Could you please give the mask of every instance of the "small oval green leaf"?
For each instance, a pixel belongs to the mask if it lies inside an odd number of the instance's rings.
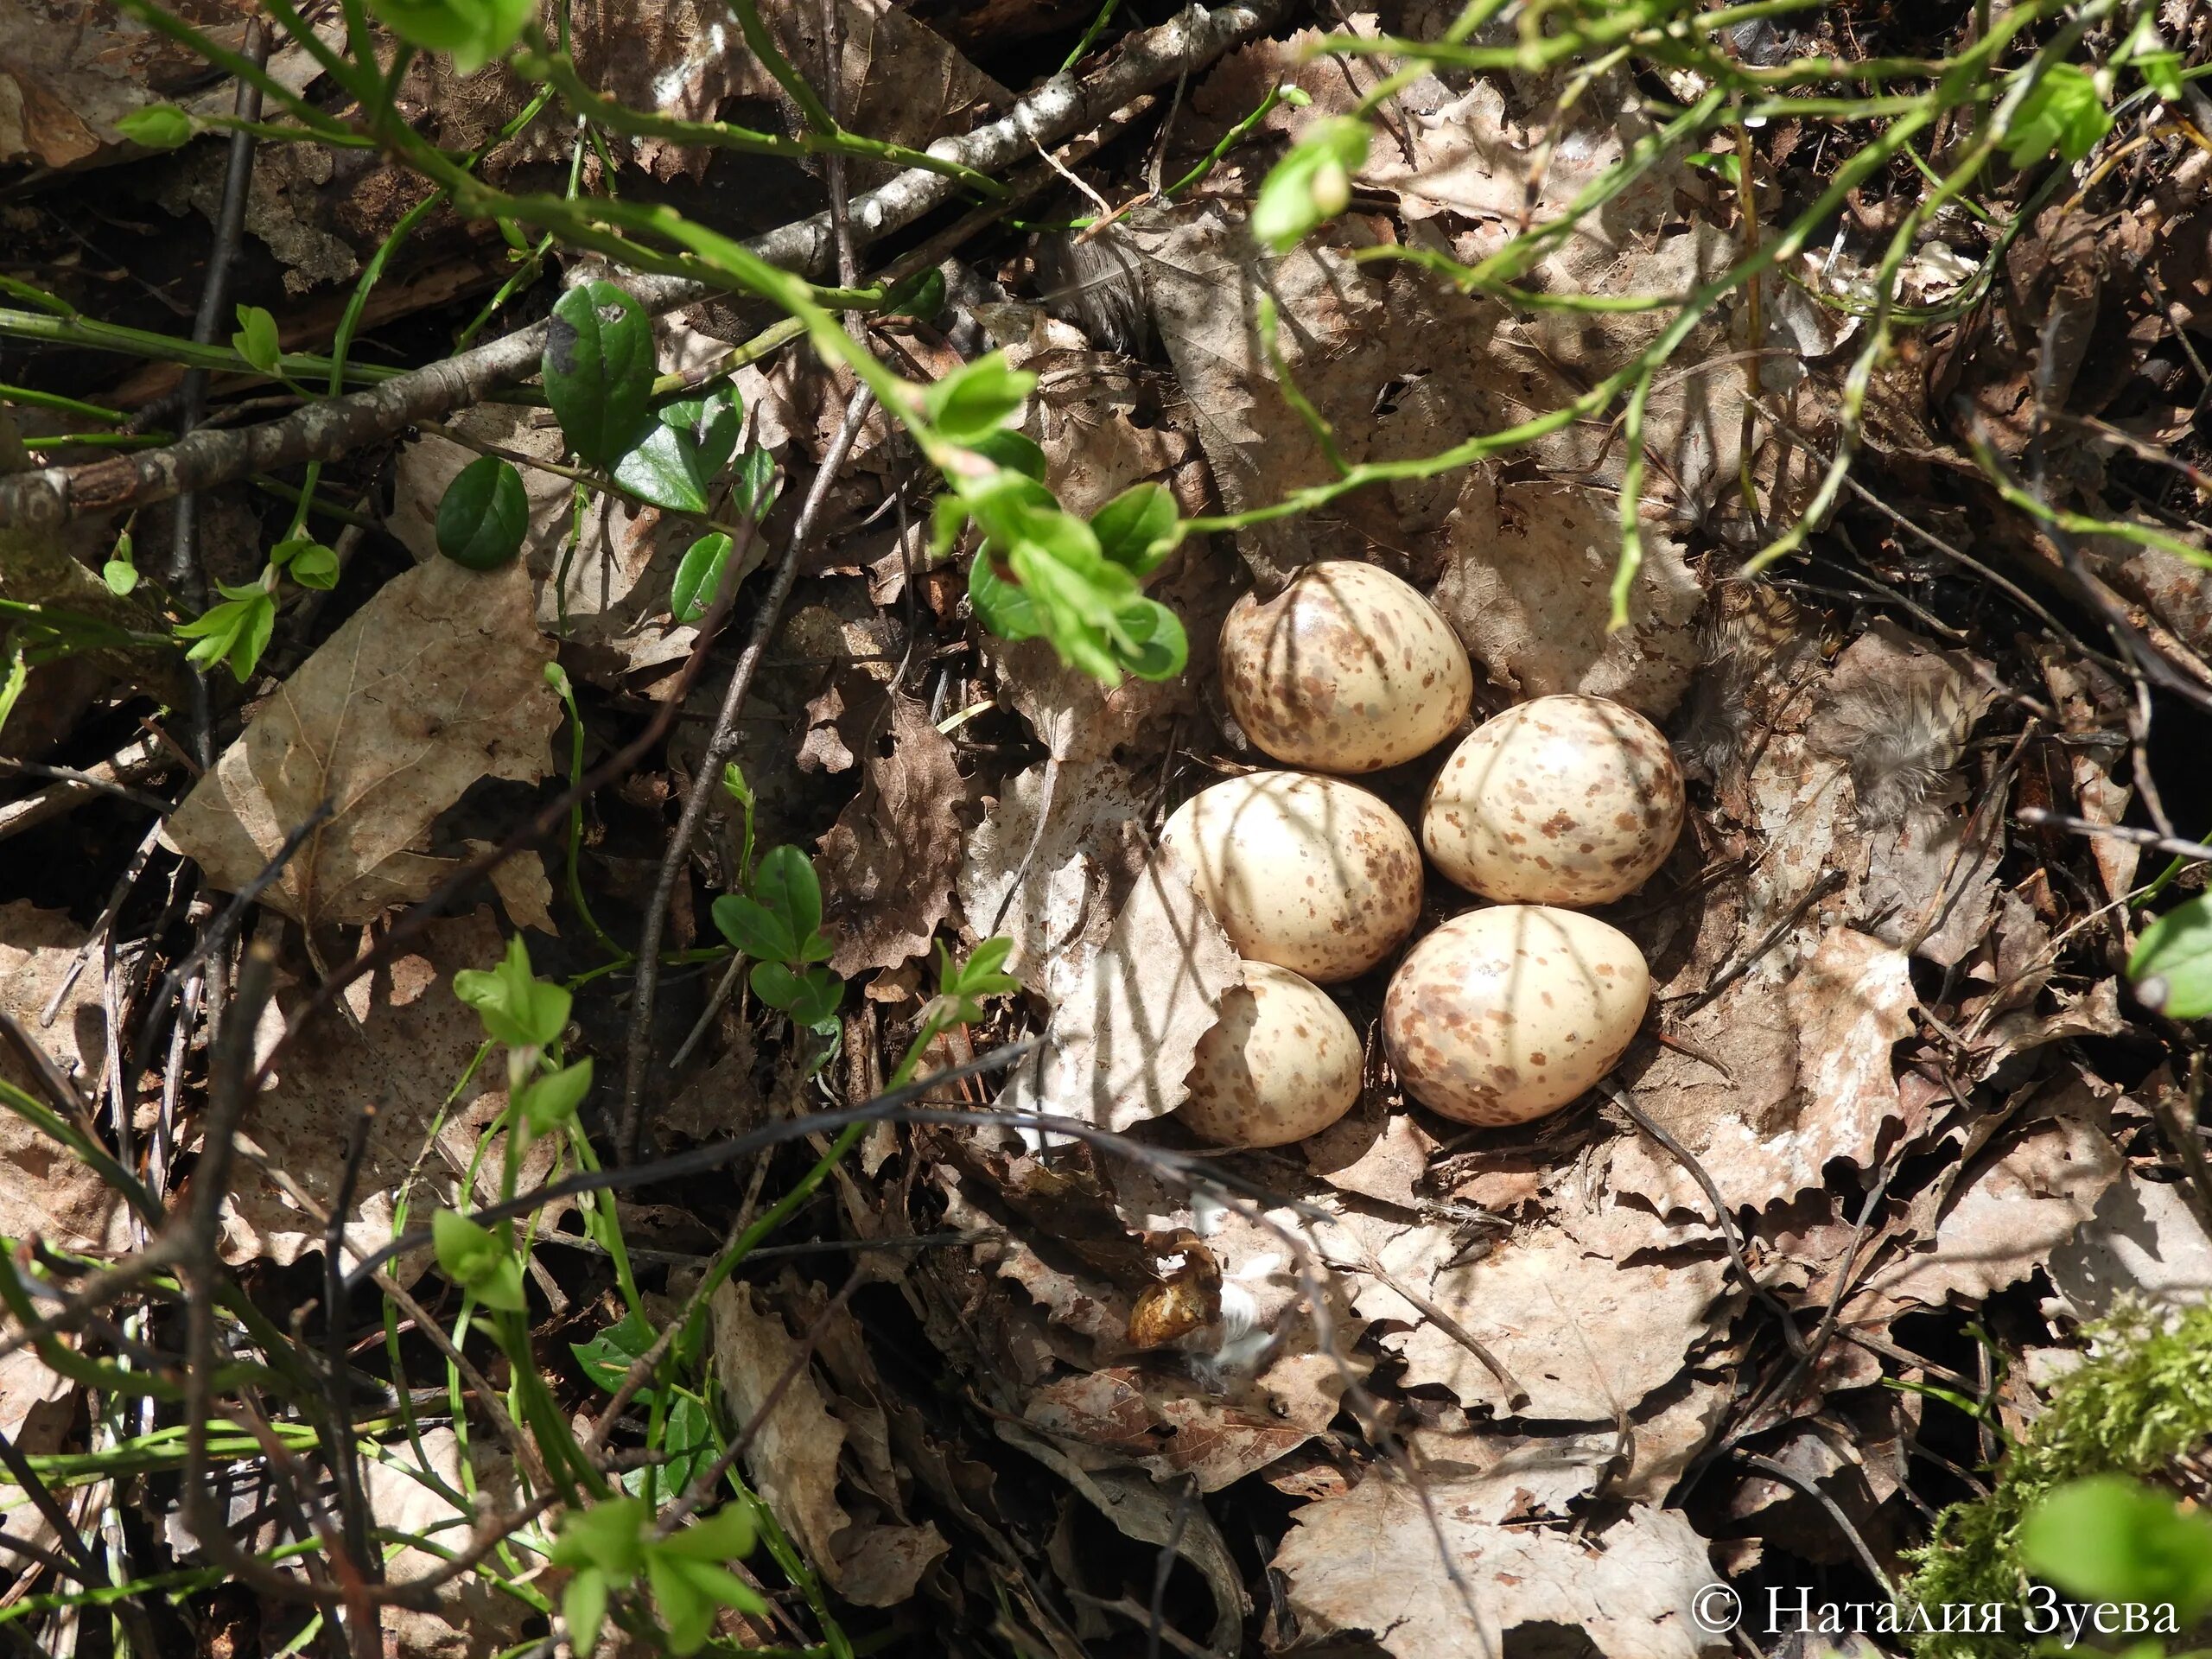
[[[2158,917],[2144,930],[2128,963],[2128,976],[2143,1005],[2175,1020],[2193,1020],[2212,1015],[2212,894],[2200,894]]]
[[[733,546],[730,536],[714,531],[696,540],[685,552],[673,581],[671,602],[673,619],[680,623],[692,623],[706,613],[720,591]]]
[[[436,543],[442,554],[466,568],[484,572],[500,568],[517,556],[527,535],[530,518],[527,492],[517,468],[498,456],[483,456],[467,465],[454,478],[442,498],[435,522]]]
[[[542,359],[545,391],[573,452],[592,465],[612,467],[631,449],[648,416],[656,353],[650,319],[636,300],[612,283],[593,282],[569,290],[554,307]]]

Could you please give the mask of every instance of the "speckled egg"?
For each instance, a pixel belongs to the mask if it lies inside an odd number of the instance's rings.
[[[1468,656],[1449,623],[1418,590],[1378,567],[1354,561],[1328,561],[1306,566],[1275,598],[1263,604],[1249,594],[1232,607],[1221,634],[1221,670],[1225,698],[1241,726],[1259,749],[1288,764],[1334,772],[1361,774],[1410,761],[1448,738],[1465,718],[1472,699],[1473,680]]]
[[[1646,718],[1620,703],[1587,695],[1545,696],[1510,709],[1485,721],[1459,745],[1431,785],[1421,812],[1421,842],[1441,872],[1460,887],[1498,901],[1591,906],[1611,902],[1635,890],[1664,863],[1681,828],[1685,806],[1682,775],[1664,737]]]
[[[1224,995],[1219,1022],[1198,1043],[1181,1118],[1198,1137],[1218,1146],[1281,1147],[1319,1133],[1338,1121],[1359,1097],[1362,1071],[1361,1044],[1353,1026],[1328,995],[1299,973],[1255,961],[1245,965],[1245,987]]]
[[[1419,915],[1423,877],[1419,849],[1404,822],[1373,793],[1336,779],[1291,772],[1262,772],[1224,780],[1200,791],[1172,814],[1162,833],[1161,849],[1179,861],[1241,957],[1287,968],[1321,984],[1351,979],[1377,965],[1409,934]]]
[[[1386,1050],[1408,1094],[1429,1109],[1459,1122],[1491,1128],[1528,1122],[1574,1101],[1613,1068],[1640,1026],[1649,995],[1649,972],[1635,944],[1618,929],[1579,912],[1516,904],[1477,910],[1445,922],[1409,951],[1388,986],[1381,1026]]]

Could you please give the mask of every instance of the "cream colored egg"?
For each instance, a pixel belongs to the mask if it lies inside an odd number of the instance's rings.
[[[1382,1026],[1386,1052],[1409,1095],[1447,1118],[1483,1126],[1511,1125],[1541,1116],[1578,1098],[1612,1069],[1638,1029],[1649,997],[1649,972],[1635,944],[1618,929],[1581,912],[1545,906],[1497,906],[1463,914],[1443,924],[1409,951],[1387,988]]]
[[[1431,785],[1421,814],[1421,842],[1440,869],[1456,884],[1495,900],[1576,906],[1606,904],[1637,889],[1665,861],[1681,828],[1685,805],[1682,775],[1664,736],[1643,715],[1608,699],[1569,693],[1543,696],[1505,710],[1480,726],[1458,746]]]
[[[1260,749],[1285,763],[1333,772],[1363,773],[1410,761],[1448,738],[1468,715],[1474,683],[1467,654],[1448,622],[1418,590],[1378,567],[1355,561],[1328,561],[1306,566],[1275,598],[1263,604],[1249,594],[1232,608],[1221,633],[1221,669],[1224,694],[1240,725]]]
[[[1348,782],[1308,773],[1266,771],[1224,780],[1202,791],[1172,814],[1162,833],[1161,848],[1179,861],[1241,957],[1289,969],[1322,984],[1351,979],[1377,965],[1409,934],[1420,912],[1422,874],[1419,849],[1404,822],[1377,797]]]
[[[1195,1135],[1218,1146],[1281,1147],[1319,1133],[1338,1121],[1359,1097],[1362,1071],[1361,1044],[1352,1024],[1325,992],[1294,971],[1253,961],[1245,965],[1245,986],[1224,996],[1219,1022],[1198,1044],[1181,1116]]]

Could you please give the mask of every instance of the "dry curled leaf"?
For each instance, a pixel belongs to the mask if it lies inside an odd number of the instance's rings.
[[[897,695],[891,697],[887,754],[870,752],[866,765],[867,782],[822,842],[825,925],[836,947],[829,966],[841,976],[896,968],[924,952],[950,906],[953,883],[961,860],[963,836],[956,806],[966,792],[948,739],[930,721],[925,704]]]
[[[537,631],[531,579],[519,563],[482,575],[439,559],[395,577],[284,682],[167,823],[166,834],[178,851],[199,862],[213,886],[233,893],[255,880],[289,836],[328,801],[331,817],[310,833],[261,902],[309,925],[365,923],[389,908],[423,899],[456,865],[423,849],[432,822],[481,778],[532,781],[544,775],[561,705],[541,673],[553,645]]]

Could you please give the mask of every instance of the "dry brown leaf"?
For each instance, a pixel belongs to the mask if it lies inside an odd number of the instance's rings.
[[[1306,1639],[1362,1633],[1393,1659],[1501,1659],[1507,1633],[1522,1625],[1549,1624],[1580,1630],[1605,1659],[1694,1659],[1703,1651],[1726,1651],[1726,1640],[1702,1632],[1692,1612],[1699,1592],[1716,1580],[1704,1543],[1681,1513],[1636,1506],[1601,1532],[1583,1535],[1497,1524],[1513,1502],[1512,1473],[1430,1478],[1424,1497],[1392,1473],[1376,1469],[1345,1496],[1305,1505],[1272,1564],[1286,1578],[1286,1601]],[[1448,1575],[1439,1558],[1439,1531],[1453,1570]]]
[[[715,1368],[733,1420],[748,1426],[780,1382],[783,1393],[753,1433],[745,1461],[763,1498],[810,1561],[840,1594],[862,1606],[889,1606],[908,1599],[920,1578],[950,1548],[933,1526],[868,1525],[856,1520],[838,1500],[836,1488],[847,1428],[832,1414],[801,1349],[779,1315],[755,1308],[750,1287],[728,1283],[709,1301]],[[784,1383],[785,1374],[796,1362],[800,1368]]]
[[[966,793],[949,741],[929,720],[925,704],[895,694],[891,700],[888,755],[869,752],[865,785],[822,841],[824,924],[837,949],[829,965],[841,977],[898,967],[925,950],[948,912],[963,847],[957,807]]]
[[[509,1459],[487,1436],[471,1444],[472,1479],[464,1484],[460,1444],[452,1427],[425,1428],[415,1440],[393,1446],[363,1462],[364,1494],[375,1525],[387,1533],[426,1538],[435,1548],[406,1546],[386,1560],[386,1581],[403,1585],[431,1575],[457,1550],[465,1547],[470,1523],[480,1516],[517,1510],[523,1500]],[[384,1610],[382,1630],[397,1659],[481,1659],[518,1641],[530,1611],[526,1605],[494,1589],[488,1580],[473,1573],[441,1585],[435,1611],[389,1607]],[[474,1510],[457,1507],[446,1494],[467,1490],[474,1498]]]
[[[530,577],[518,563],[486,575],[439,559],[395,577],[333,635],[276,693],[166,823],[166,836],[221,890],[237,892],[258,875],[288,836],[328,799],[333,816],[311,834],[260,901],[296,919],[316,925],[359,923],[425,896],[457,866],[420,849],[433,821],[481,778],[533,780],[544,775],[561,705],[541,674],[552,645],[536,632]]]
[[[1570,690],[1612,698],[1657,718],[1672,712],[1688,684],[1696,652],[1690,624],[1703,603],[1703,591],[1683,562],[1681,543],[1649,521],[1643,529],[1644,560],[1625,629],[1611,630],[1611,593],[1620,537],[1617,495],[1579,484],[1526,480],[1497,484],[1487,471],[1471,473],[1443,531],[1446,563],[1433,597],[1493,681],[1522,699]]]
[[[1477,1261],[1459,1263],[1452,1230],[1435,1224],[1388,1228],[1351,1216],[1346,1224],[1369,1240],[1376,1259],[1389,1274],[1439,1307],[1489,1350],[1529,1395],[1526,1416],[1580,1421],[1615,1421],[1683,1370],[1690,1351],[1709,1333],[1711,1309],[1727,1283],[1726,1264],[1707,1255],[1620,1262],[1593,1254],[1554,1224],[1508,1237]],[[1487,1403],[1502,1414],[1510,1409],[1506,1390],[1480,1357],[1389,1286],[1371,1275],[1323,1228],[1316,1240],[1325,1257],[1348,1269],[1357,1311],[1365,1318],[1401,1322],[1410,1328],[1380,1337],[1381,1348],[1404,1359],[1407,1386],[1443,1386],[1468,1408]],[[1651,1243],[1664,1242],[1651,1222]]]
[[[1101,950],[1057,1005],[1041,1051],[1021,1066],[995,1103],[1000,1109],[1063,1113],[1118,1131],[1174,1110],[1187,1096],[1185,1083],[1197,1043],[1217,1021],[1222,995],[1243,982],[1240,959],[1174,860],[1156,858],[1140,876]]]
[[[106,1032],[99,992],[102,974],[97,957],[79,977],[50,1027],[40,1024],[44,1007],[60,988],[86,935],[65,914],[17,901],[0,906],[0,1008],[4,1008],[87,1097],[99,1090],[106,1059]],[[0,1236],[41,1241],[57,1249],[97,1252],[124,1249],[131,1238],[129,1207],[91,1169],[12,1110],[0,1108]],[[0,1077],[41,1101],[44,1091],[7,1044],[0,1044]]]
[[[267,1162],[321,1207],[334,1201],[343,1171],[350,1115],[360,1103],[376,1104],[347,1231],[354,1249],[371,1251],[391,1241],[394,1208],[404,1198],[417,1217],[451,1198],[492,1121],[506,1104],[502,1071],[496,1064],[479,1067],[457,1097],[454,1093],[484,1039],[480,1020],[452,991],[454,971],[493,967],[505,948],[501,929],[486,909],[471,916],[435,920],[416,944],[344,992],[360,1031],[333,1014],[315,1035],[288,1050],[272,1084],[254,1102],[245,1120],[244,1136]],[[282,1264],[322,1246],[323,1228],[257,1162],[242,1158],[224,1218],[222,1254],[233,1263],[257,1257]],[[265,1041],[306,1001],[314,976],[283,977],[261,1035]],[[542,1139],[523,1160],[531,1179],[550,1168],[556,1142]],[[485,1160],[481,1203],[497,1199],[497,1152]],[[442,1113],[445,1119],[435,1147],[427,1144]]]
[[[1338,1190],[1410,1209],[1420,1202],[1416,1188],[1427,1173],[1430,1155],[1439,1144],[1412,1114],[1356,1109],[1329,1128],[1299,1143],[1307,1168]]]
[[[1313,1437],[1308,1429],[1205,1395],[1170,1377],[1149,1376],[1135,1367],[1113,1367],[1048,1382],[1031,1395],[1023,1412],[1026,1421],[1072,1453],[1071,1441],[1136,1465],[1166,1484],[1185,1476],[1197,1479],[1199,1491],[1214,1492],[1281,1458]]]
[[[2176,1311],[2197,1305],[2212,1294],[2212,1244],[2181,1185],[2145,1180],[2127,1171],[2101,1194],[2093,1214],[2051,1254],[2045,1266],[2058,1296],[2056,1309],[2079,1321],[2107,1317],[2122,1297]]]
[[[64,1450],[76,1419],[79,1384],[53,1371],[27,1346],[0,1360],[0,1431],[20,1452],[35,1457]],[[0,1505],[0,1529],[34,1546],[52,1551],[59,1539],[54,1528],[29,1499],[18,1494],[14,1502]],[[14,1582],[0,1598],[2,1606],[27,1593],[39,1580],[40,1570],[25,1560]],[[11,1334],[16,1326],[0,1327]]]
[[[1907,1303],[1942,1306],[1951,1298],[1977,1302],[2033,1273],[2095,1215],[2105,1193],[2120,1177],[2123,1165],[2112,1140],[2106,1105],[2088,1081],[2073,1075],[2050,1089],[2024,1127],[2011,1135],[2000,1153],[1973,1171],[1952,1193],[1938,1220],[1931,1249],[1909,1255],[1872,1275],[1855,1306]]]

